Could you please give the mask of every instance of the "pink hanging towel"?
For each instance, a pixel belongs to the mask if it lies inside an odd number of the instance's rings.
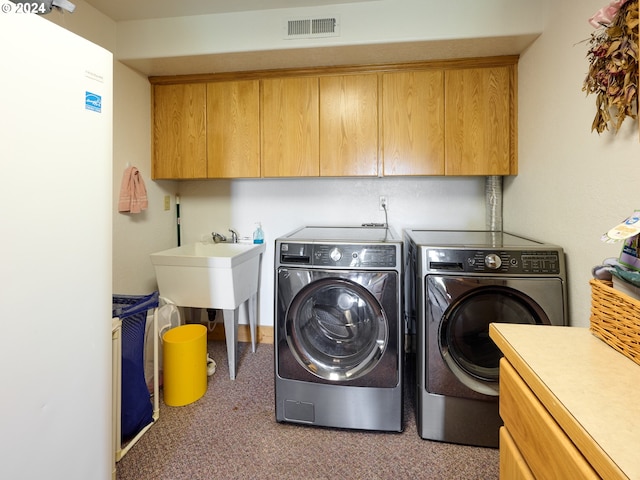
[[[141,175],[136,167],[128,167],[124,172],[122,180],[119,200],[118,205],[118,211],[122,212],[139,213],[148,207],[147,192]]]

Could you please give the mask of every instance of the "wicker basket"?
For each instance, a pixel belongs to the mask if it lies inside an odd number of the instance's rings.
[[[590,329],[593,334],[601,339],[614,349],[620,352],[638,364],[640,364],[640,302],[629,296],[613,288],[611,282],[595,280],[590,281],[592,292],[592,299],[590,323]]]

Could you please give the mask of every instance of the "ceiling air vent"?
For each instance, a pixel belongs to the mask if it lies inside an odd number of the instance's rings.
[[[312,38],[340,36],[339,21],[338,17],[334,16],[332,17],[319,17],[305,18],[287,19],[285,22],[285,39]]]

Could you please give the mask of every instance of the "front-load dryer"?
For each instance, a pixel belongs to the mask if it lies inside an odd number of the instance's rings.
[[[401,297],[402,287],[402,241],[389,228],[373,227],[304,227],[276,240],[275,263],[275,408],[277,421],[340,428],[388,431],[403,431],[403,330]]]
[[[480,446],[498,447],[501,422],[498,409],[500,351],[489,337],[489,324],[493,322],[547,325],[566,325],[567,319],[564,252],[560,247],[544,244],[503,232],[405,230],[407,266],[413,291],[407,292],[409,316],[416,315],[416,419],[419,435],[425,439]]]

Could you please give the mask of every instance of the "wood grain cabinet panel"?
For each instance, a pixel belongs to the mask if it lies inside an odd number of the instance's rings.
[[[403,175],[444,175],[444,101],[443,82],[444,74],[442,70],[397,72],[382,74],[382,140],[383,172],[384,176]]]
[[[300,177],[319,176],[319,77],[264,78],[262,85],[262,176],[267,177]]]
[[[516,150],[515,79],[515,66],[499,66],[495,67],[456,69],[445,71],[445,103],[446,175],[506,175],[515,174]]]
[[[533,475],[517,447],[513,439],[505,427],[500,427],[499,438],[500,469],[499,478],[513,480],[535,480]]]
[[[496,57],[390,65],[360,66],[256,72],[236,72],[215,74],[150,78],[153,88],[153,178],[180,179],[204,178],[356,176],[471,175],[517,175],[517,57]]]
[[[245,81],[232,81],[207,83],[207,178],[241,178],[260,177],[260,137],[259,80],[247,80]]]
[[[361,75],[345,75],[320,77],[320,176],[376,176],[378,172],[378,77],[375,73]]]
[[[198,179],[207,177],[206,138],[206,84],[177,84],[175,85],[155,85],[153,91],[153,162],[152,175],[154,179]]]
[[[545,408],[507,360],[503,358],[500,362],[500,413],[507,431],[531,472],[536,479],[578,479],[587,480],[600,478],[582,454]],[[507,454],[508,459],[514,459]]]

